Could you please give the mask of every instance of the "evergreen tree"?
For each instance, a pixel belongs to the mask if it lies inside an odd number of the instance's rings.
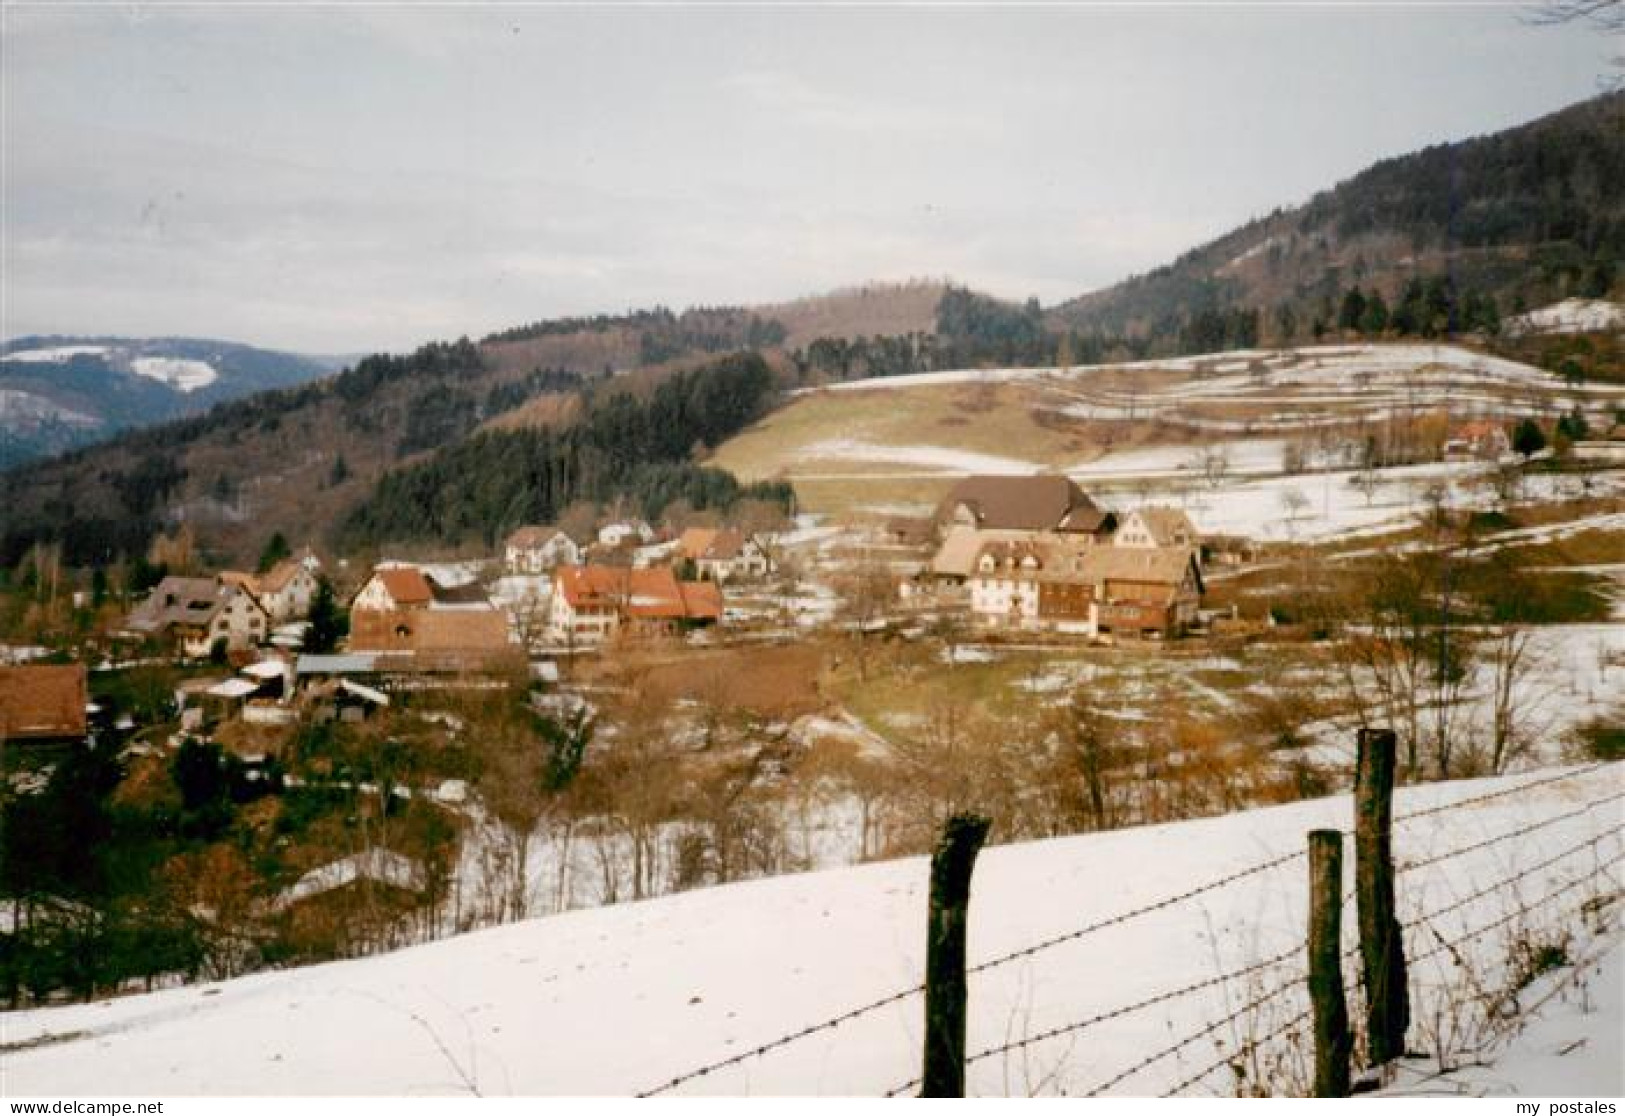
[[[1546,438],[1539,425],[1531,418],[1525,417],[1516,427],[1512,441],[1512,448],[1523,457],[1528,458],[1546,447]]]
[[[278,563],[291,555],[291,550],[287,541],[283,534],[279,531],[273,534],[266,544],[259,559],[258,572],[265,573]]]
[[[1360,332],[1368,336],[1379,336],[1385,332],[1388,327],[1389,319],[1388,307],[1379,292],[1374,291],[1367,301],[1359,323]]]
[[[1338,324],[1341,329],[1349,331],[1360,330],[1366,307],[1366,300],[1358,285],[1347,290],[1343,298],[1338,318]]]
[[[339,640],[347,633],[348,623],[347,618],[339,605],[331,582],[324,576],[319,579],[308,616],[309,626],[304,643],[304,650],[314,653],[327,653],[333,651]]]

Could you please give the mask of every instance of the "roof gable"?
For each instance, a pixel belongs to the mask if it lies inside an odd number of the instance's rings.
[[[939,522],[946,522],[962,505],[971,511],[978,526],[985,530],[1048,530],[1096,531],[1106,515],[1070,478],[1055,473],[1027,476],[972,476],[959,481],[939,505],[937,516]]]
[[[0,740],[48,739],[84,736],[86,731],[86,672],[83,664],[31,665],[0,667]]]
[[[423,572],[415,567],[390,567],[375,570],[373,578],[380,582],[392,600],[398,604],[428,604],[433,598],[433,591],[428,579]]]

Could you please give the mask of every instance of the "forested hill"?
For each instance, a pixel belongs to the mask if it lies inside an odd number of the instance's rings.
[[[341,524],[347,540],[405,537],[390,515],[406,485],[434,476],[434,459],[475,435],[518,432],[513,442],[492,436],[471,454],[525,442],[529,452],[552,453],[540,448],[613,395],[606,383],[641,400],[666,380],[748,351],[760,354],[771,378],[790,386],[808,380],[811,346],[851,375],[917,370],[918,353],[929,350],[946,285],[938,280],[870,284],[777,305],[644,311],[532,322],[473,341],[430,344],[409,355],[375,355],[328,379],[228,403],[195,417],[121,435],[97,446],[25,465],[3,475],[8,498],[0,503],[0,564],[11,565],[35,543],[60,544],[71,564],[108,563],[141,555],[157,533],[187,526],[208,555],[220,561],[247,561],[275,531],[300,542],[330,542]],[[715,475],[666,470],[659,479],[614,474],[639,501],[687,486],[686,497],[715,503],[729,498]],[[505,519],[478,514],[472,520],[442,521],[424,540],[473,540]],[[393,479],[364,511],[382,477],[424,463],[414,482]],[[551,508],[557,490],[543,498],[530,491],[519,506]],[[683,454],[709,439],[703,429],[682,445]],[[604,494],[602,475],[594,473],[586,491]],[[664,450],[653,461],[675,467],[679,459]],[[597,450],[582,442],[582,460],[592,465]],[[768,395],[747,395],[752,406],[765,406]]]
[[[1388,308],[1403,303],[1408,287],[1432,281],[1449,288],[1458,307],[1471,295],[1503,316],[1572,296],[1603,297],[1619,284],[1625,252],[1625,95],[1624,91],[1606,94],[1507,131],[1384,160],[1296,208],[1277,211],[1183,255],[1172,264],[1053,308],[1048,317],[1056,329],[1164,339],[1169,346],[1201,314],[1213,321],[1235,308],[1257,311],[1259,341],[1294,341],[1337,328],[1348,291],[1359,288],[1362,304],[1377,293]]]
[[[789,505],[789,486],[770,484],[742,488],[729,473],[694,465],[689,458],[696,448],[712,448],[766,413],[776,389],[773,374],[760,354],[744,353],[665,378],[644,398],[623,390],[588,390],[580,420],[565,427],[486,431],[452,446],[425,461],[386,474],[371,495],[344,522],[339,541],[348,548],[363,548],[391,542],[476,543],[490,549],[518,525],[554,521],[573,502],[629,501],[651,519],[679,499],[696,508],[725,508],[747,496]]]

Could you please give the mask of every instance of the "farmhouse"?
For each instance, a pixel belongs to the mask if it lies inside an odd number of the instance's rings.
[[[166,577],[155,587],[147,599],[133,609],[125,622],[124,631],[140,638],[172,638],[183,653],[194,658],[208,656],[218,642],[229,651],[243,651],[264,641],[272,621],[261,603],[245,585],[211,578]]]
[[[225,571],[220,574],[220,581],[243,587],[255,596],[274,624],[284,624],[307,616],[318,587],[315,567],[304,561],[290,558],[279,562],[263,575],[258,575],[234,571]]]
[[[87,701],[86,670],[82,664],[30,665],[0,667],[0,744],[59,745],[84,742],[87,731]]]
[[[352,614],[359,612],[396,612],[426,610],[490,610],[494,608],[485,590],[475,582],[448,587],[421,569],[408,566],[381,566],[376,569],[352,599]]]
[[[387,656],[391,670],[475,672],[499,668],[517,659],[520,651],[510,641],[506,617],[495,609],[465,610],[419,608],[392,611],[360,610],[353,612],[349,651],[356,654],[373,653]]]
[[[989,544],[1065,543],[1069,551],[1107,543],[1116,527],[1116,515],[1102,509],[1068,477],[1057,475],[1030,476],[974,476],[960,481],[939,504],[934,522],[941,542],[931,562],[932,575],[961,582],[972,575],[983,547]]]
[[[1141,549],[1177,547],[1198,547],[1200,541],[1196,530],[1188,515],[1181,509],[1165,506],[1148,506],[1130,511],[1121,521],[1113,537],[1114,546]]]
[[[382,567],[375,570],[350,602],[352,612],[371,611],[385,612],[426,609],[432,604],[434,596],[428,577],[416,567]]]
[[[1443,447],[1443,454],[1447,460],[1496,460],[1511,451],[1511,441],[1504,426],[1500,423],[1487,420],[1477,420],[1460,424],[1451,429]]]
[[[1203,584],[1192,547],[1154,549],[1073,547],[1046,542],[996,542],[985,545],[978,553],[969,581],[971,614],[987,626],[1067,632],[1090,636],[1115,632],[1160,638],[1180,634],[1194,622]]]
[[[535,525],[521,527],[509,535],[505,543],[505,566],[508,573],[517,575],[547,573],[561,565],[579,565],[582,560],[582,548],[564,531]]]
[[[678,556],[694,563],[695,570],[701,579],[719,583],[765,577],[770,571],[769,559],[757,542],[739,531],[692,528],[683,532],[677,548]]]
[[[1104,511],[1069,478],[1061,475],[1037,475],[1029,476],[970,476],[958,482],[937,507],[936,522],[943,533],[955,526],[991,531],[1000,530],[1097,535],[1109,534],[1116,521],[1111,513]]]
[[[681,582],[669,568],[634,569],[599,566],[576,566],[557,569],[550,604],[549,627],[555,637],[573,643],[602,643],[621,635],[646,636],[674,633],[686,628],[720,622],[722,611],[721,595],[715,583]]]
[[[1104,548],[1086,555],[1080,575],[1094,588],[1093,626],[1098,633],[1116,633],[1147,636],[1173,636],[1181,633],[1195,623],[1200,599],[1205,587],[1194,547],[1174,547],[1151,550]]]

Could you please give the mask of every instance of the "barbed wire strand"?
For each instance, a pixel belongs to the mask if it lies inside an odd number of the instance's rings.
[[[1587,766],[1540,779],[1523,782],[1513,786],[1398,816],[1394,820],[1398,822],[1410,821],[1522,793],[1533,788],[1582,777],[1614,765],[1612,762],[1598,762]]]
[[[1183,1079],[1162,1095],[1163,1099],[1173,1097],[1209,1076],[1217,1070],[1231,1064],[1240,1051],[1226,1053],[1197,1072]],[[1310,1019],[1314,1010],[1311,1006],[1273,1031],[1250,1044],[1255,1047],[1261,1046],[1292,1031]]]
[[[1527,916],[1533,907],[1542,906],[1563,895],[1602,876],[1625,856],[1619,856],[1599,869],[1569,882],[1545,895],[1533,905],[1516,908],[1497,920],[1451,939],[1447,940],[1436,934],[1440,944],[1408,960],[1408,964],[1413,965],[1444,952],[1454,952],[1456,948],[1465,942],[1484,935],[1518,918]],[[1236,1051],[1227,1053],[1197,1072],[1183,1079],[1162,1096],[1169,1097],[1175,1096],[1230,1063],[1236,1055]],[[1254,1044],[1260,1045],[1286,1033],[1310,1017],[1313,1011],[1312,1007]]]
[[[1307,852],[1300,848],[1214,879],[1180,893],[1083,926],[967,967],[967,976],[979,974],[1083,938],[1091,934],[1179,904],[1305,857]],[[752,1059],[885,1008],[924,992],[923,982],[892,993],[741,1052],[675,1076],[636,1096],[647,1097],[663,1094],[686,1083]],[[1531,788],[1579,778],[1612,765],[1599,763],[1553,776],[1396,817],[1396,824],[1418,819],[1527,791]],[[1590,803],[1579,810],[1430,860],[1404,866],[1400,871],[1414,869],[1540,828],[1625,796],[1625,792]]]
[[[966,1057],[966,1066],[1065,1035],[1078,1033],[1098,1024],[1196,993],[1280,964],[1304,949],[1304,945],[1297,945],[1278,954],[1236,970],[1210,977],[1093,1015],[1084,1019],[1068,1023],[984,1049]],[[919,1085],[921,1078],[915,1078],[888,1091],[887,1096],[896,1096]]]
[[[1604,798],[1592,800],[1574,810],[1552,816],[1527,824],[1516,829],[1500,833],[1471,844],[1430,856],[1418,861],[1408,861],[1396,866],[1396,874],[1401,874],[1440,863],[1578,817],[1599,807],[1625,798],[1625,790]]]

